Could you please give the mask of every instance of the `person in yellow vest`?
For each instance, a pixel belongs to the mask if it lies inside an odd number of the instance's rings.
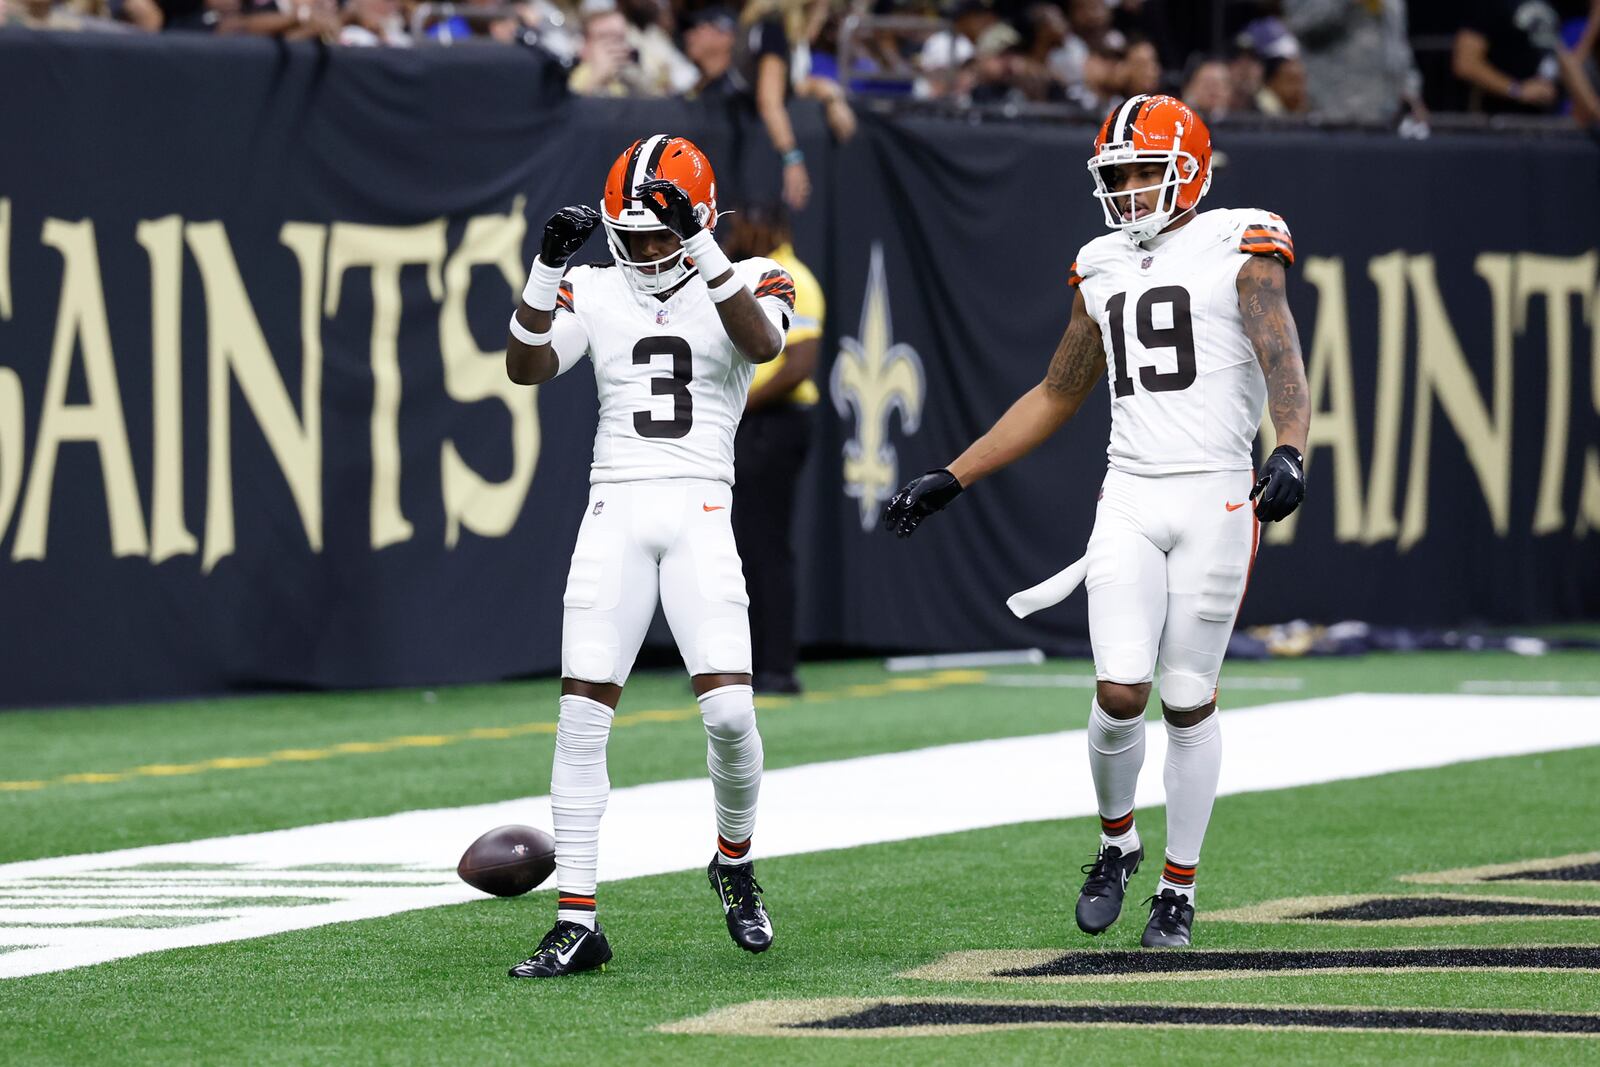
[[[765,256],[779,263],[793,277],[795,304],[784,353],[775,360],[757,366],[735,442],[735,477],[732,522],[749,593],[755,692],[798,694],[795,574],[792,526],[799,475],[813,433],[812,412],[821,394],[813,380],[823,331],[824,297],[815,277],[794,253],[786,210],[780,204],[755,204],[727,214],[732,232],[725,245],[731,258]]]

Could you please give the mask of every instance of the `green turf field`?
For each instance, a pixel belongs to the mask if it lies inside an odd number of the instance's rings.
[[[1093,818],[1024,824],[760,861],[779,943],[764,957],[743,956],[728,942],[702,872],[673,873],[602,886],[602,916],[618,956],[605,973],[551,983],[517,983],[503,975],[549,925],[549,894],[440,907],[0,981],[4,1063],[79,1063],[107,1057],[133,1063],[723,1062],[1040,1063],[1079,1057],[1232,1063],[1600,1063],[1600,1038],[1201,1027],[1008,1029],[909,1036],[788,1031],[783,1037],[661,1032],[658,1027],[761,1001],[851,1000],[829,1019],[896,997],[957,1012],[964,1001],[1403,1008],[1509,1013],[1600,1013],[1600,969],[1420,970],[1389,965],[1373,972],[1270,974],[1271,957],[1210,978],[998,982],[955,970],[908,978],[958,950],[1110,950],[1136,948],[1143,919],[1136,904],[1106,936],[1091,941],[1071,924],[1078,870],[1096,840]],[[538,795],[548,787],[556,684],[538,682],[447,690],[288,696],[0,715],[0,863]],[[1531,946],[1600,947],[1600,870],[1565,880],[1408,882],[1402,876],[1593,853],[1600,845],[1600,748],[1584,748],[1222,797],[1205,843],[1196,948],[1250,950]],[[951,743],[1082,728],[1087,716],[1089,664],[1057,661],[1034,667],[892,676],[870,662],[808,666],[806,698],[762,700],[762,726],[770,769]],[[1600,666],[1587,652],[1531,658],[1481,652],[1229,665],[1223,680],[1224,708],[1358,692],[1522,691],[1596,696]],[[704,775],[704,740],[683,678],[651,673],[630,684],[610,748],[613,788]],[[1415,925],[1274,921],[1259,906],[1294,915],[1302,898],[1430,897],[1465,898],[1468,912],[1490,898],[1561,902],[1589,912]],[[1160,812],[1140,812],[1147,851],[1161,847]],[[731,1027],[759,1028],[759,1010]]]

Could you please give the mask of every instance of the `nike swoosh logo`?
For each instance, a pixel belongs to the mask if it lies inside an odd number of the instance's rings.
[[[1225,503],[1225,507],[1226,511],[1231,512],[1235,511],[1245,506],[1248,501],[1236,504],[1230,503]]]
[[[570,946],[566,952],[557,951],[556,956],[559,963],[564,966],[568,964],[575,954],[578,949],[584,942],[587,938],[587,932]]]
[[[703,511],[708,512],[713,512],[717,510],[723,510],[725,506],[717,505],[719,506],[714,506],[702,503]]]

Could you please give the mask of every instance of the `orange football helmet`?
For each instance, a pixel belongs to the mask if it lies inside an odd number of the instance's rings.
[[[618,157],[609,172],[604,189],[602,216],[612,254],[630,282],[645,293],[666,292],[681,282],[694,269],[679,250],[658,260],[632,260],[625,237],[625,233],[663,229],[660,219],[635,197],[639,184],[658,178],[672,181],[689,196],[702,228],[712,231],[718,218],[715,177],[709,160],[697,146],[685,138],[658,133],[636,141]]]
[[[1181,100],[1167,95],[1138,95],[1115,107],[1103,122],[1095,141],[1095,154],[1087,161],[1108,227],[1125,232],[1136,241],[1147,240],[1163,230],[1175,216],[1195,207],[1209,188],[1212,178],[1212,151],[1209,130],[1201,118]],[[1167,164],[1162,181],[1157,184],[1128,190],[1110,190],[1103,173],[1109,168],[1147,162]],[[1156,211],[1140,213],[1134,209],[1134,195],[1159,189]]]

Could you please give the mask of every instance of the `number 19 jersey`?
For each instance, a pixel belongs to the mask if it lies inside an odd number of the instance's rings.
[[[1235,279],[1251,255],[1274,255],[1287,265],[1293,262],[1292,239],[1282,217],[1250,208],[1199,212],[1191,222],[1142,245],[1117,232],[1101,236],[1083,247],[1070,275],[1099,326],[1106,355],[1113,418],[1107,456],[1110,468],[1141,475],[1250,470],[1253,465],[1253,444],[1265,404],[1265,379],[1242,321]]]
[[[577,266],[568,271],[560,286],[555,317],[570,315],[582,326],[597,385],[599,413],[591,472],[591,484],[676,479],[699,479],[734,483],[734,436],[745,405],[754,367],[734,346],[698,273],[665,301],[635,291],[618,267]],[[773,260],[754,258],[734,264],[781,335],[786,333],[794,301],[794,287],[787,273]]]

